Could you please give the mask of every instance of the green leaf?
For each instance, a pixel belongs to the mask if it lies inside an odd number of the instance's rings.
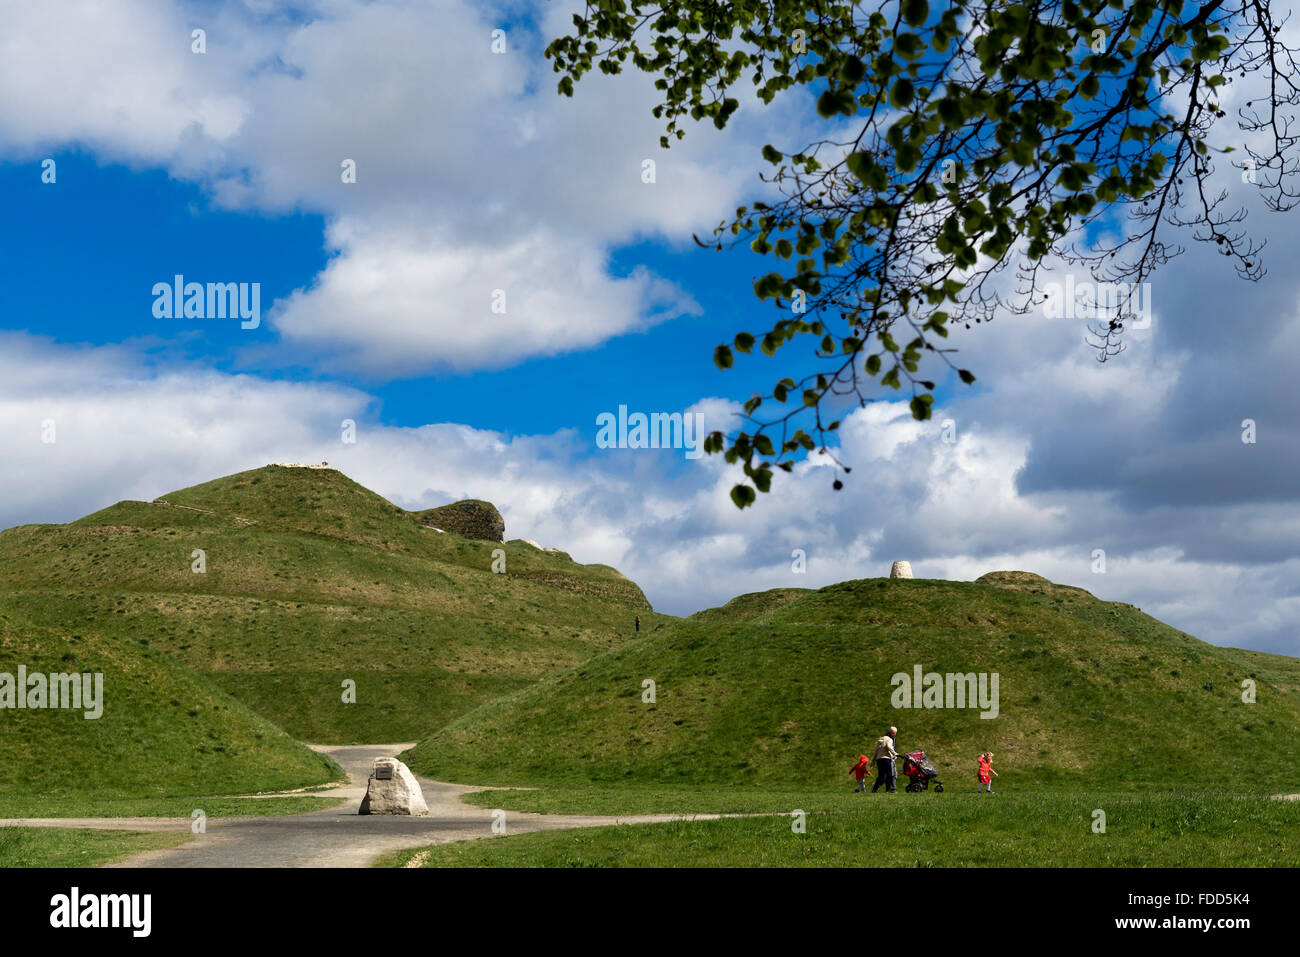
[[[973,384],[976,380],[974,374],[967,370],[963,369],[957,371],[959,376],[964,383],[969,384]]]
[[[921,56],[924,49],[923,41],[917,34],[909,33],[901,33],[895,39],[895,50],[906,59],[913,60]]]
[[[727,369],[732,367],[733,363],[733,357],[731,349],[724,344],[716,347],[714,353],[714,361],[716,366],[721,369]]]
[[[730,494],[733,501],[739,509],[743,509],[748,506],[753,504],[756,498],[755,490],[748,485],[738,484],[733,487]]]
[[[912,103],[915,93],[915,87],[911,80],[905,76],[899,78],[895,83],[891,91],[890,101],[892,105],[898,108],[906,108]]]
[[[920,27],[924,25],[929,15],[929,8],[927,0],[902,0],[901,11],[903,17],[907,24],[914,27]]]

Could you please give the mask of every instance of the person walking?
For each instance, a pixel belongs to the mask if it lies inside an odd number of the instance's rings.
[[[895,762],[897,758],[896,744],[897,728],[891,726],[888,733],[877,739],[874,757],[878,771],[877,778],[871,790],[873,794],[885,783],[887,793],[896,793],[896,769]]]
[[[639,633],[640,627],[640,618],[638,614],[635,618],[635,623],[634,627],[636,632]]]
[[[866,793],[865,777],[871,775],[869,768],[870,762],[866,755],[860,755],[858,762],[851,768],[849,773],[855,776],[857,780],[857,786],[854,793]]]

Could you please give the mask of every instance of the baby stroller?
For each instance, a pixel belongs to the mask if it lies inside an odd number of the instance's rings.
[[[934,784],[934,792],[941,793],[944,789],[943,785],[938,779],[938,771],[923,750],[917,750],[904,755],[902,773],[911,779],[904,789],[908,792],[920,792],[928,789],[932,780]]]

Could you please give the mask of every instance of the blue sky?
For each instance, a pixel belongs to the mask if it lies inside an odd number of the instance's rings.
[[[282,352],[264,353],[278,338],[271,322],[251,334],[234,322],[153,318],[151,286],[180,272],[190,281],[260,281],[264,308],[311,283],[330,259],[323,243],[325,215],[300,211],[279,213],[215,208],[200,185],[170,178],[165,172],[101,163],[84,151],[55,152],[57,189],[41,182],[39,164],[9,162],[0,167],[0,189],[8,200],[0,251],[11,274],[25,279],[10,286],[3,327],[47,335],[59,343],[103,345],[139,339],[157,353],[182,356],[224,371],[253,371],[268,378],[295,381],[319,378],[319,372]],[[453,414],[466,425],[505,432],[540,433],[590,425],[614,395],[631,409],[681,410],[699,400],[702,390],[742,396],[769,390],[776,374],[769,364],[743,359],[725,374],[712,364],[712,348],[742,329],[758,330],[773,322],[773,306],[758,302],[748,290],[754,278],[771,265],[742,247],[719,253],[701,249],[689,242],[634,241],[610,249],[609,273],[619,277],[643,267],[688,289],[700,312],[605,341],[596,348],[523,360],[505,368],[462,372],[447,370],[392,379],[367,374],[330,376],[363,387],[376,398],[376,420],[390,426],[415,426]]]
[[[996,568],[1021,568],[1140,607],[1210,642],[1300,653],[1300,437],[1294,369],[1300,355],[1295,217],[1272,217],[1225,163],[1220,183],[1249,213],[1273,271],[1263,283],[1245,284],[1197,244],[1153,279],[1154,322],[1119,360],[1099,366],[1078,322],[1019,316],[951,337],[978,386],[940,390],[933,422],[915,423],[896,393],[846,418],[838,453],[855,471],[838,495],[830,462],[813,455],[743,514],[726,497],[737,475],[716,457],[688,462],[680,450],[597,449],[596,415],[612,410],[700,412],[712,429],[734,426],[738,402],[811,365],[811,342],[716,371],[712,347],[775,318],[750,287],[768,263],[742,249],[715,255],[690,241],[759,193],[760,146],[796,147],[827,131],[802,91],[766,107],[747,101],[724,133],[700,125],[668,153],[659,150],[654,92],[642,76],[587,77],[571,101],[557,96],[541,47],[568,23],[568,5],[338,0],[214,4],[128,0],[107,7],[65,0],[11,10],[0,43],[0,257],[7,278],[0,324],[0,428],[15,439],[0,464],[0,525],[73,519],[124,498],[145,498],[268,462],[325,460],[406,508],[479,496],[501,507],[509,533],[624,570],[662,611],[684,614],[760,589],[887,574],[891,560],[909,559],[918,576],[969,580]],[[151,288],[179,272],[194,281],[260,282],[263,320],[255,331],[231,321],[154,319]],[[358,421],[358,442],[341,444],[340,423]],[[57,445],[39,441],[43,421],[58,422]],[[505,316],[487,308],[496,288],[508,294]],[[492,53],[492,30],[506,29],[508,52]],[[57,183],[41,183],[43,159],[57,161]],[[206,29],[207,53],[191,51],[193,28]],[[1258,422],[1258,442],[1241,442],[1244,419]],[[357,183],[341,182],[343,160],[357,161]],[[807,553],[806,573],[791,567],[794,549]]]

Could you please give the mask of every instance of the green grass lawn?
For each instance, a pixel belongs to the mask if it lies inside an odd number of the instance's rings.
[[[202,810],[207,817],[266,817],[305,813],[330,808],[345,802],[346,798],[334,797],[296,796],[263,798],[217,797],[159,797],[127,798],[86,793],[48,798],[37,795],[0,794],[0,819],[26,818],[157,817],[190,818],[194,810]]]
[[[544,814],[597,814],[758,813],[784,812],[796,807],[812,811],[840,811],[856,809],[865,800],[885,800],[888,796],[883,790],[877,794],[854,794],[851,778],[848,786],[840,790],[779,787],[748,788],[742,787],[658,787],[613,785],[578,787],[549,786],[532,789],[492,789],[465,795],[464,801],[478,806]],[[942,793],[903,794],[902,800],[927,802],[948,800],[961,792],[975,794],[974,784],[954,792],[951,788]],[[993,795],[999,799],[1005,792]]]
[[[424,867],[956,867],[1294,867],[1300,839],[1300,803],[1250,797],[1156,794],[947,794],[861,797],[842,810],[816,810],[819,800],[802,801],[798,808],[807,812],[804,833],[795,833],[788,806],[781,815],[539,832],[408,850],[384,856],[378,866],[401,867],[418,854]],[[1106,833],[1093,833],[1094,810],[1105,811]]]
[[[532,789],[492,789],[464,795],[463,802],[483,807],[544,814],[592,814],[599,815],[709,813],[755,813],[784,812],[796,807],[821,811],[852,809],[863,796],[851,794],[851,786],[843,791],[776,788],[748,789],[744,788],[660,787],[607,785],[580,787],[549,786]],[[946,794],[936,796],[916,795],[916,799],[945,798]]]
[[[642,814],[783,813],[795,808],[821,812],[855,811],[865,803],[890,800],[883,788],[878,794],[854,794],[850,785],[840,790],[787,788],[598,786],[576,787],[552,786],[528,789],[492,789],[464,795],[463,801],[476,806],[542,814],[614,815]],[[1119,799],[1128,800],[1147,793],[1153,798],[1172,797],[1174,792],[1122,792],[1101,788],[1095,790],[1035,789],[1031,792],[1009,790],[999,779],[993,799],[1020,802],[1040,795],[1045,801],[1074,797],[1101,802]],[[904,793],[900,784],[899,800],[909,803],[939,803],[979,796],[973,782],[949,783],[943,793],[928,791],[914,794]],[[1178,797],[1190,800],[1216,800],[1225,796],[1222,792],[1201,789],[1177,791]],[[1261,795],[1241,793],[1227,796],[1242,799],[1261,799]]]
[[[94,867],[113,862],[140,852],[173,847],[188,841],[193,837],[190,833],[116,831],[83,829],[0,827],[0,868],[48,867]]]

